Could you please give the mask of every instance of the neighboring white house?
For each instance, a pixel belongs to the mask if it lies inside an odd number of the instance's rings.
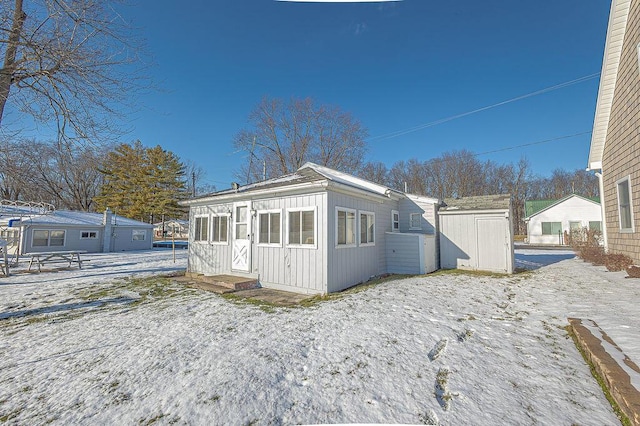
[[[308,162],[295,173],[253,184],[241,186],[182,202],[190,208],[190,224],[188,273],[210,276],[233,275],[255,279],[264,287],[310,294],[321,294],[339,291],[386,273],[423,274],[439,269],[438,232],[438,199],[405,193]],[[486,240],[479,255],[492,257],[496,252],[486,251],[493,243]],[[500,238],[500,246],[504,249],[506,238],[481,234],[490,239]],[[509,218],[501,209],[501,225],[509,224]],[[460,216],[464,217],[481,212],[473,211]],[[473,227],[479,223],[474,218],[471,222]],[[500,271],[506,272],[511,269],[506,267]]]
[[[153,225],[115,215],[108,208],[103,214],[84,212],[47,209],[34,209],[28,206],[4,206],[0,213],[0,235],[11,243],[7,248],[7,252],[22,254],[41,252],[80,250],[90,252],[107,252],[151,249],[153,241]]]
[[[438,199],[405,194],[359,178],[308,162],[293,174],[200,197],[181,203],[190,207],[190,227],[188,272],[207,275],[233,274],[257,279],[262,286],[308,294],[321,294],[339,291],[391,271],[412,274],[427,273],[437,269],[436,239],[437,227],[436,212]]]
[[[167,238],[184,239],[188,239],[189,227],[189,222],[186,220],[177,219],[174,219],[154,224],[154,237],[158,239]]]
[[[503,273],[512,273],[514,268],[513,228],[512,217],[511,198],[509,194],[466,197],[456,199],[445,199],[438,211],[439,221],[439,233],[441,268],[446,269],[462,269],[479,270]]]
[[[527,225],[527,240],[528,244],[561,245],[567,244],[565,233],[569,236],[572,230],[581,230],[585,228],[601,231],[602,227],[602,210],[598,201],[573,194],[558,200],[533,200],[525,202],[525,221]]]

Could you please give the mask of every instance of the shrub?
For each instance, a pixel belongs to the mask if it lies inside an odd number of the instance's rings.
[[[587,262],[589,262],[597,266],[604,265],[606,255],[603,248],[600,244],[601,232],[584,228],[579,230],[572,230],[569,239],[569,243],[578,256]]]
[[[633,264],[633,260],[629,256],[621,254],[607,254],[605,258],[605,265],[609,271],[614,272],[621,271],[625,270]]]
[[[629,278],[640,278],[640,268],[639,266],[631,265],[626,269]]]

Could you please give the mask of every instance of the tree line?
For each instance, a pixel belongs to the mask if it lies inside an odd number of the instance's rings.
[[[194,189],[193,185],[204,177],[204,171],[194,164],[183,162],[173,153],[158,146],[146,147],[139,141],[106,146],[84,145],[71,146],[66,143],[17,140],[5,140],[0,143],[0,199],[47,202],[59,209],[64,209],[93,212],[109,207],[120,215],[148,222],[159,221],[163,215],[167,218],[183,217],[185,211],[177,202],[200,192],[208,192],[216,188],[206,185],[201,185]]]

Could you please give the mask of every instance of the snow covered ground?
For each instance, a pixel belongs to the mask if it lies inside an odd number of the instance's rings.
[[[160,274],[186,268],[186,251],[181,251],[175,264],[169,250],[90,255],[84,269],[0,277],[0,419],[17,424],[112,424],[153,423],[208,424],[383,423],[492,425],[497,424],[617,424],[617,419],[564,329],[570,316],[592,318],[634,359],[639,360],[640,322],[635,314],[640,283],[583,263],[567,252],[519,251],[516,263],[533,271],[504,278],[443,274],[387,282],[364,291],[306,308],[281,308],[265,311],[254,305],[233,303],[215,295],[166,281],[143,285],[131,276]]]

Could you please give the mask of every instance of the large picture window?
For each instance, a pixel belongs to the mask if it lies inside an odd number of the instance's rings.
[[[618,181],[617,184],[618,201],[619,213],[619,224],[621,232],[634,232],[631,190],[630,179],[628,177]]]
[[[560,222],[542,222],[542,235],[553,235],[557,236],[558,234],[562,232],[562,223]]]
[[[228,216],[212,216],[212,232],[211,241],[215,243],[227,243],[228,239]]]
[[[354,246],[356,243],[356,211],[354,210],[342,208],[336,208],[336,241],[338,246]]]
[[[146,239],[146,234],[147,234],[146,230],[132,230],[132,241],[145,241]]]
[[[208,241],[208,234],[209,224],[207,215],[200,217],[195,217],[195,224],[194,241]]]
[[[64,246],[65,238],[65,230],[34,230],[32,237],[32,247],[60,247]]]
[[[315,209],[307,209],[303,210],[288,210],[288,245],[315,246],[316,220]]]
[[[360,222],[360,245],[373,245],[375,242],[375,217],[374,213],[361,211],[359,212]]]
[[[259,234],[258,241],[259,244],[280,245],[281,241],[281,215],[280,211],[266,211],[258,213],[258,224],[259,228],[258,233]]]

